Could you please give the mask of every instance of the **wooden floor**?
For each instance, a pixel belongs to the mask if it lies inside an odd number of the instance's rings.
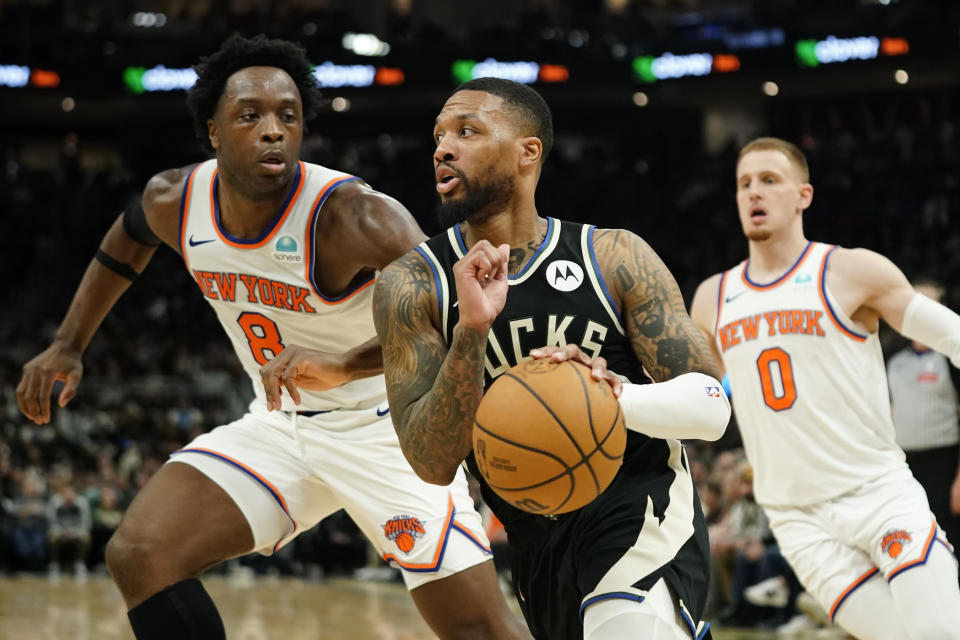
[[[206,577],[204,583],[221,611],[230,640],[429,640],[435,638],[420,619],[405,589],[397,583],[362,582],[349,579],[333,579],[318,584],[300,580],[242,577]],[[0,578],[0,640],[134,640],[127,622],[123,600],[107,577],[92,577],[84,584],[79,584],[68,575],[55,583],[45,577]],[[716,630],[715,640],[774,640],[774,633],[729,630]]]

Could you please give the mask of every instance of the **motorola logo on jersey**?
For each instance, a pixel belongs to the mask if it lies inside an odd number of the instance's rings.
[[[575,290],[582,284],[584,277],[584,273],[582,267],[576,263],[565,260],[556,260],[548,265],[546,271],[546,278],[548,283],[554,288],[563,292],[569,292]]]
[[[298,263],[302,262],[303,258],[298,252],[298,243],[292,236],[284,235],[277,240],[274,245],[274,250],[272,257],[276,260],[282,262],[287,262]]]

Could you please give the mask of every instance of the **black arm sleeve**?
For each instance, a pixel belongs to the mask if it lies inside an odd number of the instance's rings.
[[[126,208],[123,213],[122,222],[124,231],[132,238],[139,243],[147,246],[156,247],[162,243],[149,226],[142,206],[140,197],[138,195]]]

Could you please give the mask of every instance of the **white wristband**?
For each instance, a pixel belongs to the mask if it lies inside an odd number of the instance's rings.
[[[696,372],[688,372],[665,382],[644,385],[624,384],[620,400],[627,428],[652,437],[662,438],[715,440],[722,436],[730,419],[731,407],[720,382],[708,375]]]
[[[955,368],[960,368],[960,316],[944,306],[917,292],[905,309],[901,332],[903,336],[924,344],[948,357]]]

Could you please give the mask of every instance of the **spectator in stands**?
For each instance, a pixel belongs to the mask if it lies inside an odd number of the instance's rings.
[[[14,568],[29,571],[41,571],[46,563],[47,536],[48,522],[46,504],[42,496],[42,481],[30,472],[22,475],[19,485],[19,494],[10,503],[9,510],[12,520],[10,537]]]
[[[50,563],[48,569],[51,578],[59,578],[61,567],[65,565],[72,566],[74,575],[78,582],[86,581],[87,573],[85,558],[90,545],[91,529],[91,518],[89,506],[85,499],[77,495],[75,488],[69,482],[65,482],[50,498],[47,508],[47,516],[49,523],[48,537],[50,548]]]

